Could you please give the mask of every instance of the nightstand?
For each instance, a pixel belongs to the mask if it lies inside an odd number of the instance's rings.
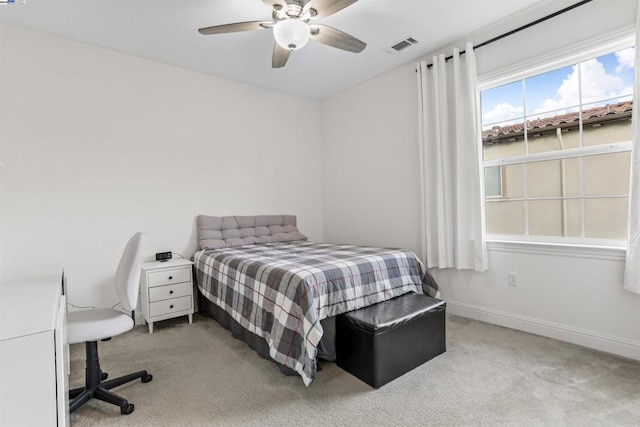
[[[143,315],[144,321],[148,323],[149,333],[153,333],[153,323],[159,321],[181,316],[187,315],[190,324],[192,323],[194,309],[193,298],[192,261],[184,259],[173,259],[168,261],[143,263],[140,281],[140,306]]]

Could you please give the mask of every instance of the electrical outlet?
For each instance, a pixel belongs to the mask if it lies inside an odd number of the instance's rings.
[[[518,274],[514,272],[510,272],[508,278],[508,284],[511,286],[517,287],[518,285]]]

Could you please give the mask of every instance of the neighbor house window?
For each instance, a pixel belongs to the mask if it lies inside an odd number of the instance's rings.
[[[503,184],[502,177],[502,166],[484,167],[485,177],[485,194],[487,198],[492,197],[502,197],[503,193],[502,188]]]
[[[613,52],[585,58],[563,67],[497,84],[486,84],[481,92],[482,124],[482,147],[485,182],[486,237],[522,240],[573,242],[588,244],[626,240],[632,129],[634,46],[618,47]]]

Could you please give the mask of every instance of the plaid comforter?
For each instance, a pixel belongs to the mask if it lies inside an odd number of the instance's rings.
[[[439,288],[422,263],[413,252],[397,250],[306,242],[288,242],[198,251],[194,256],[198,287],[203,295],[230,314],[242,326],[267,341],[271,357],[276,361],[298,372],[307,386],[314,380],[317,368],[316,361],[317,346],[323,334],[320,319],[368,306],[410,292],[424,292],[434,296]]]

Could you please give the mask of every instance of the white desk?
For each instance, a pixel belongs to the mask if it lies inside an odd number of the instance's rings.
[[[68,393],[68,348],[66,336],[66,297],[62,294],[61,277],[59,274],[44,278],[26,278],[15,281],[6,281],[0,284],[0,426],[69,426]]]

